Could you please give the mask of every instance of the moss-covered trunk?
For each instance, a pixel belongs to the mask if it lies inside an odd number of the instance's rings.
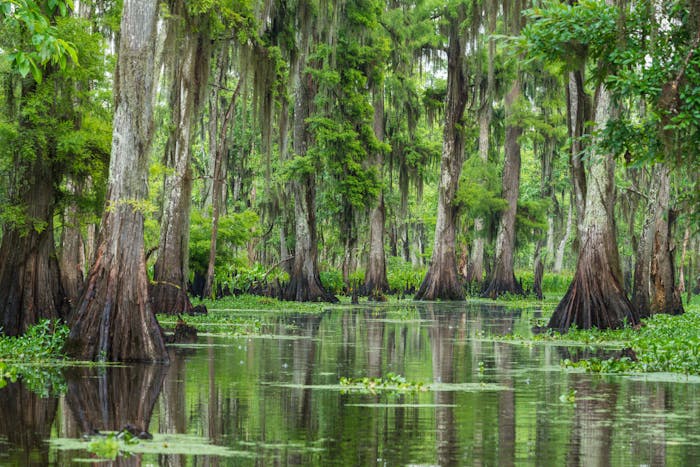
[[[207,23],[187,14],[184,2],[177,0],[172,11],[180,17],[169,26],[167,45],[172,45],[170,51],[172,63],[167,64],[172,69],[170,97],[170,106],[172,115],[171,130],[166,148],[165,163],[173,172],[165,177],[164,197],[158,254],[154,267],[154,281],[150,297],[154,312],[173,314],[190,312],[192,306],[187,294],[189,251],[189,231],[192,191],[191,147],[195,123],[204,99],[203,90],[207,84],[211,51]]]
[[[601,328],[620,328],[625,324],[634,325],[639,322],[639,316],[625,294],[619,262],[615,232],[614,211],[615,188],[614,183],[614,161],[612,153],[601,153],[597,150],[592,150],[588,158],[589,164],[588,180],[581,240],[575,276],[566,294],[555,310],[547,326],[565,333],[573,323],[578,329]],[[604,128],[613,111],[611,97],[604,85],[600,85],[597,94],[595,121],[596,130]]]
[[[166,361],[168,357],[161,330],[150,307],[144,248],[144,220],[143,207],[147,198],[148,157],[153,130],[153,58],[155,45],[157,1],[125,0],[123,11],[119,52],[114,88],[115,108],[113,137],[106,208],[103,214],[94,262],[89,272],[84,291],[71,320],[71,330],[66,347],[68,354],[81,359],[104,359],[114,361]]]
[[[523,289],[517,281],[514,274],[515,234],[515,226],[520,183],[521,156],[519,139],[523,130],[518,122],[514,121],[515,107],[520,97],[522,85],[519,76],[512,84],[510,89],[505,98],[505,108],[507,124],[505,131],[505,161],[502,178],[502,194],[507,204],[505,211],[501,213],[496,241],[495,262],[492,277],[484,295],[491,298],[507,293],[516,294],[524,294]]]
[[[415,297],[416,300],[460,300],[464,298],[464,292],[458,277],[455,247],[455,238],[457,207],[454,202],[458,187],[464,155],[464,132],[461,126],[467,100],[467,76],[465,65],[466,36],[460,32],[461,22],[457,17],[451,18],[448,52],[448,76],[440,176],[438,191],[438,207],[433,252],[429,269]]]

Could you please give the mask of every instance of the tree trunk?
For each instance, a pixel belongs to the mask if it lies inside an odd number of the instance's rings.
[[[59,260],[60,264],[60,272],[61,282],[66,298],[71,309],[75,306],[80,296],[82,290],[84,278],[83,271],[85,260],[83,239],[81,234],[79,217],[77,204],[72,202],[64,209],[63,216],[63,227],[61,233],[61,251]],[[67,189],[71,191],[73,195],[78,196],[79,190],[72,180],[67,180]]]
[[[115,110],[113,125],[113,137],[107,194],[107,207],[103,214],[95,259],[88,275],[84,291],[71,321],[71,331],[66,344],[67,353],[76,358],[89,360],[102,359],[113,361],[167,361],[168,357],[161,330],[150,307],[144,248],[144,215],[140,208],[147,198],[148,159],[153,130],[153,59],[156,33],[157,1],[125,0],[122,13],[121,36],[114,88]]]
[[[322,301],[337,302],[337,298],[325,290],[321,283],[318,265],[316,213],[316,183],[315,174],[306,172],[292,180],[290,185],[294,200],[295,226],[295,245],[294,260],[289,283],[283,294],[284,299],[294,301]],[[300,39],[299,50],[292,71],[294,95],[293,124],[293,150],[295,158],[305,157],[311,140],[307,119],[311,116],[315,89],[314,78],[305,68],[311,32],[309,30],[313,21],[309,5],[302,3],[299,8],[297,21],[301,23],[299,35]]]
[[[625,295],[620,267],[616,241],[614,217],[614,159],[612,154],[602,154],[593,151],[589,156],[590,164],[584,214],[583,231],[575,276],[566,294],[555,310],[547,326],[565,333],[573,324],[580,329],[588,329],[595,326],[602,329],[611,328],[619,328],[625,325],[635,325],[639,323],[639,315]],[[595,119],[596,130],[602,130],[613,112],[611,97],[604,85],[598,85]]]
[[[364,287],[370,298],[379,299],[388,289],[384,245],[385,214],[384,195],[383,190],[379,194],[377,203],[370,211],[370,246]],[[375,89],[374,96],[374,133],[381,143],[384,139],[384,95],[382,91]],[[383,171],[383,154],[380,149],[376,154],[374,163],[381,175]]]
[[[490,146],[490,129],[493,113],[493,103],[495,87],[495,39],[490,36],[488,46],[487,87],[479,114],[479,136],[478,145],[479,157],[483,163],[487,165]],[[471,256],[466,277],[466,282],[481,284],[484,280],[484,258],[485,240],[484,236],[485,220],[477,217],[474,221],[474,238],[471,250]],[[497,12],[497,2],[494,0],[489,2],[487,11],[488,19],[488,31],[492,36],[496,31]]]
[[[214,157],[213,184],[212,185],[212,224],[208,264],[203,295],[205,297],[213,297],[213,286],[215,275],[215,268],[217,248],[218,227],[224,201],[224,187],[226,179],[224,157],[228,150],[227,137],[228,133],[233,117],[236,101],[241,89],[243,79],[239,78],[238,83],[229,103],[227,110],[223,118],[221,127],[219,130],[219,139],[216,145],[216,151]]]
[[[688,245],[690,236],[690,228],[686,227],[683,239],[682,246],[681,258],[679,270],[679,281],[678,290],[680,294],[684,293],[686,290],[685,269],[685,265],[686,261]]]
[[[464,60],[466,43],[466,36],[460,32],[461,21],[454,17],[450,19],[450,28],[448,52],[448,68],[446,104],[441,163],[441,175],[438,188],[438,207],[433,252],[429,269],[415,297],[416,300],[463,300],[464,292],[458,278],[455,248],[455,236],[457,208],[453,203],[456,195],[463,161],[465,136],[461,125],[467,100],[467,80]]]
[[[544,269],[544,262],[542,256],[542,250],[545,241],[541,240],[537,242],[536,247],[534,258],[534,269],[533,292],[538,300],[543,300],[542,284]]]
[[[654,169],[654,176],[649,188],[649,194],[644,222],[638,243],[634,275],[634,280],[631,301],[636,310],[640,313],[640,316],[648,316],[650,313],[650,301],[651,291],[650,286],[651,262],[655,224],[659,190],[656,178],[656,169]]]
[[[670,170],[665,164],[655,166],[658,183],[658,198],[654,230],[653,251],[651,259],[650,278],[652,285],[652,292],[649,310],[651,314],[663,313],[670,314],[680,314],[684,312],[680,293],[675,284],[674,249],[672,232],[675,214],[670,208]]]
[[[585,149],[582,138],[585,133],[585,122],[590,119],[588,108],[588,98],[585,93],[583,74],[583,70],[570,71],[567,89],[567,121],[568,133],[571,143],[570,163],[577,222],[577,240],[580,240],[583,232],[583,223],[586,199],[586,175],[582,157]]]
[[[507,209],[501,214],[496,243],[495,262],[494,269],[490,284],[483,295],[492,299],[506,293],[523,295],[524,293],[514,274],[515,228],[520,181],[521,158],[519,138],[523,131],[518,122],[509,122],[506,127],[505,146],[505,163],[503,173],[503,196],[507,203]],[[513,109],[521,94],[521,79],[517,77],[505,99],[506,120],[513,119]]]
[[[22,334],[31,326],[43,319],[56,319],[63,315],[64,300],[55,248],[53,222],[55,191],[52,171],[42,156],[38,156],[27,169],[26,187],[18,198],[24,200],[24,214],[29,221],[16,224],[7,224],[2,236],[2,242],[0,246],[0,326],[4,334],[11,336]]]
[[[470,262],[467,272],[466,281],[481,284],[484,279],[483,269],[485,241],[484,234],[485,221],[481,218],[474,218],[474,238],[472,246]],[[491,97],[487,96],[487,101],[483,103],[483,107],[479,114],[479,157],[484,164],[488,163],[490,125],[493,111]],[[489,73],[493,66],[490,62],[489,67]]]
[[[564,235],[559,243],[556,251],[554,264],[553,267],[553,273],[558,274],[562,272],[563,266],[564,254],[566,249],[566,245],[571,234],[573,218],[573,208],[571,203],[569,206],[566,225]]]
[[[164,206],[161,220],[158,256],[154,266],[154,282],[150,292],[151,304],[155,313],[179,314],[189,312],[192,308],[187,292],[189,253],[189,234],[192,191],[191,148],[195,123],[204,100],[202,92],[208,82],[210,50],[207,25],[188,15],[183,0],[176,0],[172,10],[177,17],[169,26],[169,34],[173,35],[171,40],[176,45],[171,52],[173,56],[170,101],[172,115],[171,130],[166,148],[166,164],[173,172],[165,177]]]

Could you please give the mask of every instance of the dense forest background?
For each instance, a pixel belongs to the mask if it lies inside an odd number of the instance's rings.
[[[154,327],[150,312],[190,312],[192,298],[253,291],[290,300],[336,300],[336,294],[359,294],[381,301],[389,291],[422,299],[462,299],[467,295],[542,294],[543,284],[566,293],[549,326],[615,327],[655,312],[681,313],[683,295],[699,288],[700,234],[698,216],[700,161],[700,6],[695,0],[531,2],[524,0],[253,0],[135,1],[3,0],[0,4],[1,29],[0,160],[0,314],[4,332],[17,335],[40,318],[62,316],[74,324],[73,337],[89,333],[77,323],[108,329],[125,316],[128,337]],[[107,337],[100,337],[86,357],[108,349]]]

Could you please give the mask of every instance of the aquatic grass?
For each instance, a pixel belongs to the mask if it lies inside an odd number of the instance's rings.
[[[534,336],[512,335],[501,338],[514,342],[555,343],[566,345],[570,344],[613,349],[631,348],[636,358],[622,355],[605,358],[595,357],[574,361],[566,358],[562,363],[565,367],[584,369],[591,372],[608,373],[644,373],[663,372],[678,373],[688,375],[700,375],[700,306],[693,304],[686,308],[686,313],[676,316],[658,314],[644,320],[640,328],[627,327],[616,330],[600,330],[596,329],[584,330],[573,329],[564,335],[551,330]]]
[[[384,391],[393,392],[424,392],[428,390],[424,383],[420,382],[407,381],[405,377],[391,372],[390,372],[383,378],[374,378],[366,377],[356,378],[340,377],[340,385],[353,390],[359,390],[373,394]]]
[[[258,335],[266,332],[273,323],[269,317],[244,315],[234,311],[226,310],[213,310],[205,315],[196,315],[183,317],[187,324],[195,327],[200,331],[215,334],[221,334],[235,337],[239,336]],[[170,327],[174,328],[178,319],[176,316],[168,315],[157,315],[158,322],[166,328]]]
[[[70,438],[56,438],[49,440],[50,444],[59,450],[74,451],[86,451],[106,460],[114,460],[120,457],[127,457],[138,454],[151,455],[174,455],[211,456],[228,458],[235,457],[255,458],[257,453],[246,451],[234,451],[228,447],[212,444],[209,439],[187,434],[153,434],[153,440],[141,440],[132,436],[124,436],[123,433],[106,432],[99,435],[92,436],[88,439]],[[95,458],[90,461],[95,462]]]
[[[206,299],[193,304],[204,304],[210,311],[217,310],[256,311],[296,312],[313,313],[320,313],[332,306],[330,304],[322,302],[296,302],[279,300],[275,298],[246,294],[224,297],[216,300]]]
[[[50,394],[59,394],[65,392],[66,384],[60,370],[60,366],[65,358],[63,351],[63,346],[69,332],[68,327],[56,321],[44,320],[29,328],[23,336],[0,336],[0,388],[21,379],[26,387],[31,391],[45,398]]]

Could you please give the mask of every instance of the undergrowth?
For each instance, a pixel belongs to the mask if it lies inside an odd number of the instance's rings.
[[[53,321],[45,320],[35,325],[30,327],[24,335],[15,337],[0,335],[0,389],[10,382],[15,382],[20,378],[28,389],[44,397],[50,394],[61,393],[65,391],[65,381],[58,366],[64,359],[63,346],[69,332],[68,327]]]
[[[593,346],[602,346],[619,349],[628,348],[632,350],[636,358],[625,356],[614,356],[610,358],[588,358],[577,361],[565,360],[561,363],[566,367],[581,368],[591,372],[612,373],[635,373],[668,372],[690,375],[700,375],[700,304],[694,303],[686,307],[686,313],[678,316],[659,314],[644,320],[642,326],[638,329],[627,327],[617,330],[572,330],[565,334],[552,331],[534,336],[530,338],[514,335],[508,337],[514,340],[528,340],[583,344]]]

